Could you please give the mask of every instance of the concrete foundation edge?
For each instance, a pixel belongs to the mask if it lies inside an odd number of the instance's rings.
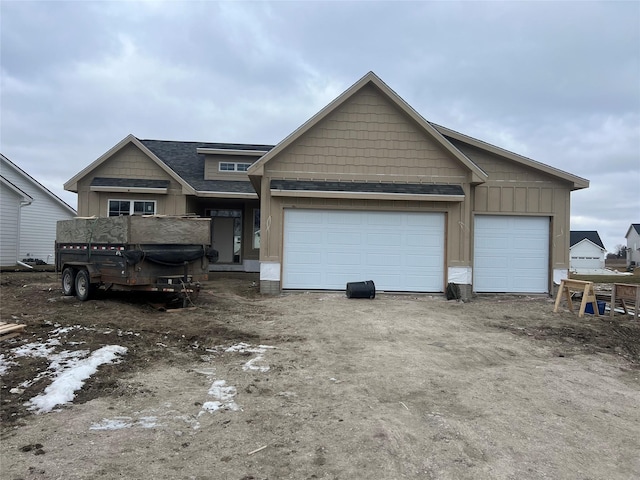
[[[260,293],[267,295],[279,295],[281,292],[280,281],[260,280]]]

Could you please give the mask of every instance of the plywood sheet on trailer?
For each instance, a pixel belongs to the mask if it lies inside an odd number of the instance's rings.
[[[134,216],[130,217],[130,243],[151,244],[189,244],[210,245],[211,219],[170,217],[138,217]]]
[[[117,216],[119,217],[77,218],[58,222],[56,239],[60,243],[81,243],[134,244],[193,244],[210,245],[210,219],[153,216]]]

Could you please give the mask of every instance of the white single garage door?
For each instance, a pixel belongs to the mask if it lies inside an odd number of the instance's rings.
[[[475,217],[473,285],[476,292],[541,293],[547,293],[549,289],[549,217],[495,216],[479,215]]]
[[[599,257],[585,256],[571,256],[570,264],[572,269],[580,269],[584,270],[593,269],[599,269],[603,268],[601,261]]]
[[[286,289],[320,289],[343,290],[348,282],[373,280],[377,290],[392,291],[443,292],[444,274],[444,213],[393,212],[287,209],[284,213],[283,273],[282,286]]]

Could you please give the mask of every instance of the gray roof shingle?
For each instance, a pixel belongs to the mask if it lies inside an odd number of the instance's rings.
[[[197,191],[208,192],[256,193],[249,181],[204,180],[205,155],[196,153],[198,148],[204,148],[238,150],[255,150],[267,152],[272,149],[272,145],[236,144],[222,143],[195,142],[152,140],[138,140],[187,183]]]
[[[270,188],[277,190],[300,191],[320,191],[343,192],[379,193],[400,194],[429,195],[465,195],[461,185],[436,184],[383,183],[355,182],[309,181],[279,180],[271,180]]]
[[[134,179],[122,178],[94,177],[91,183],[91,186],[104,187],[146,188],[168,188],[170,184],[170,181],[166,180]]]
[[[597,231],[570,231],[570,247],[571,247],[585,239],[590,241],[601,248],[605,249]]]

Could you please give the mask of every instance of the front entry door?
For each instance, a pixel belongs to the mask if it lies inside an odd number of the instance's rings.
[[[234,263],[234,225],[235,219],[231,217],[212,217],[212,223],[213,233],[212,237],[213,241],[213,248],[218,251],[218,263]]]

